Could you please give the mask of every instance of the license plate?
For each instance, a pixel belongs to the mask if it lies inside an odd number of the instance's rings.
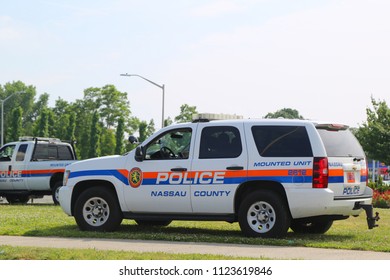
[[[347,182],[350,183],[355,183],[355,172],[347,172]]]

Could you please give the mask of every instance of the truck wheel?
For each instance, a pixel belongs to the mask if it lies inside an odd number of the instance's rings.
[[[9,204],[27,204],[30,198],[29,195],[8,195],[5,197]]]
[[[251,237],[275,238],[284,237],[286,234],[290,224],[290,216],[286,204],[280,196],[275,193],[268,191],[261,190],[249,194],[244,199],[240,206],[238,214],[238,219],[240,227],[244,235]]]
[[[162,227],[167,226],[173,221],[169,220],[135,220],[136,223],[141,226],[160,226]]]
[[[52,198],[55,205],[59,205],[59,199],[58,197],[59,193],[59,189],[62,185],[62,181],[59,181],[55,183],[53,188],[52,189]]]
[[[76,222],[81,230],[94,231],[113,231],[117,229],[121,223],[123,218],[117,199],[113,192],[106,188],[108,187],[99,186],[88,189],[79,196],[75,204],[74,215]]]
[[[317,234],[322,234],[328,231],[331,227],[333,223],[333,220],[323,219],[325,220],[305,221],[292,221],[290,228],[296,233]]]

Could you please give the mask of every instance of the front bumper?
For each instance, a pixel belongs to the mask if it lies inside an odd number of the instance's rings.
[[[61,186],[59,190],[59,203],[61,207],[66,214],[70,216],[72,216],[71,205],[72,189],[74,189],[67,186]]]

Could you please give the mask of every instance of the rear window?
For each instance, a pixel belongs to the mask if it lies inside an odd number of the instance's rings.
[[[74,160],[73,155],[71,150],[69,146],[63,145],[57,145],[41,144],[37,144],[33,157],[33,161],[57,160]]]
[[[258,152],[262,157],[311,157],[313,154],[309,138],[305,127],[301,126],[252,126],[252,132]]]
[[[350,130],[336,130],[317,129],[320,135],[324,144],[328,156],[333,157],[365,157],[365,154],[358,141],[355,137]]]

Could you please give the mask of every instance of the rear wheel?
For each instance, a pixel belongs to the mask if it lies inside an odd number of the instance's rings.
[[[81,230],[96,231],[113,231],[118,228],[123,219],[121,210],[115,194],[109,189],[106,187],[100,186],[88,189],[80,195],[76,202],[74,210],[74,215],[76,222]]]
[[[311,220],[301,221],[292,221],[290,228],[296,233],[301,233],[318,234],[322,234],[328,231],[331,227],[333,223],[333,220],[325,219],[323,220],[315,220],[309,221]]]
[[[285,236],[288,230],[290,223],[290,216],[285,202],[279,195],[273,192],[261,190],[251,193],[245,197],[239,208],[238,219],[240,227],[244,235],[251,237],[276,238]]]
[[[9,204],[27,204],[28,200],[29,202],[30,196],[28,195],[8,195],[5,197]]]

